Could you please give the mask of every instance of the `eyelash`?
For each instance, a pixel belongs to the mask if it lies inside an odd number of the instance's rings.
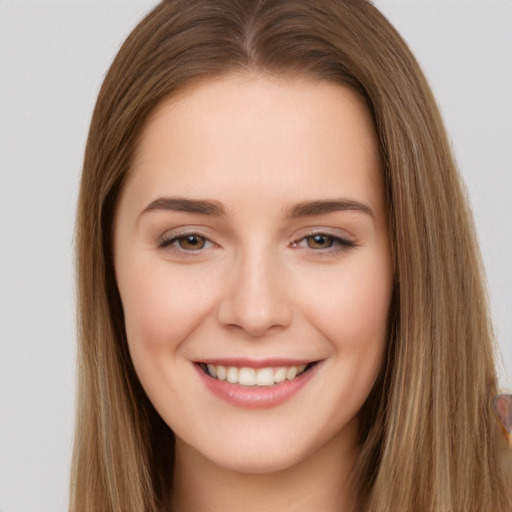
[[[322,237],[329,240],[331,243],[330,247],[316,249],[308,247],[315,252],[326,256],[331,255],[338,255],[358,246],[355,242],[344,238],[338,237],[326,232],[319,231],[310,233],[298,240],[292,243],[292,247],[300,247],[302,243],[307,244],[308,240],[312,239],[315,237]]]
[[[182,253],[188,255],[192,255],[197,254],[202,251],[205,247],[201,247],[198,249],[185,249],[179,246],[180,241],[184,241],[188,238],[195,238],[204,241],[204,245],[205,244],[213,245],[213,243],[205,237],[196,233],[192,232],[190,233],[186,233],[180,234],[176,236],[166,237],[162,237],[158,242],[158,247],[162,249],[170,248],[174,250]]]
[[[184,255],[191,256],[197,255],[205,249],[215,245],[207,238],[194,232],[168,237],[162,237],[158,242],[158,248],[163,249],[169,248]],[[330,242],[330,246],[323,248],[308,248],[317,253],[327,255],[336,255],[345,252],[350,249],[357,247],[356,242],[332,235],[332,234],[319,231],[310,233],[296,241],[293,242],[289,245],[294,248],[302,247],[302,243],[306,243],[315,237],[322,237],[326,239]],[[190,237],[198,239],[204,242],[204,245],[198,249],[185,249],[179,246],[180,242],[185,240]],[[204,247],[205,244],[209,247]]]

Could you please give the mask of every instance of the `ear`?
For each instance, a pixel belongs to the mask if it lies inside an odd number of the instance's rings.
[[[502,429],[510,445],[512,445],[512,394],[500,393],[494,399],[493,404],[495,412],[501,423]]]

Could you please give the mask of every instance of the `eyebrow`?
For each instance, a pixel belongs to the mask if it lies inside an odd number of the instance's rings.
[[[295,218],[327,214],[339,211],[352,211],[361,212],[370,216],[371,217],[375,217],[373,210],[368,206],[360,202],[346,199],[335,199],[333,200],[324,200],[303,202],[293,206],[288,210],[287,215],[290,218]]]
[[[215,216],[223,216],[227,215],[228,211],[227,207],[219,201],[211,200],[196,200],[184,198],[171,198],[163,197],[152,202],[143,210],[142,214],[152,211],[172,211],[183,212]]]
[[[153,211],[173,211],[215,216],[226,216],[228,213],[228,209],[222,202],[214,200],[198,200],[183,198],[161,197],[152,202],[143,210],[142,214]],[[331,200],[324,200],[308,201],[299,203],[286,210],[286,216],[289,218],[296,218],[327,214],[339,211],[358,211],[374,217],[374,212],[370,207],[360,202],[346,199],[335,199]]]

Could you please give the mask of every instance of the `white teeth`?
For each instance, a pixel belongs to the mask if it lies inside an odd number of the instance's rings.
[[[235,367],[229,367],[227,370],[227,374],[226,378],[228,382],[233,383],[238,383],[238,369]]]
[[[275,380],[274,376],[274,372],[272,368],[262,368],[257,371],[255,377],[256,382],[255,383],[259,386],[269,386],[274,384]]]
[[[285,382],[286,378],[287,368],[285,367],[280,367],[279,369],[278,367],[274,373],[274,379],[275,383]]]
[[[297,372],[297,368],[295,367],[291,367],[287,369],[286,376],[287,380],[291,380],[296,377]]]
[[[207,367],[208,371],[213,377],[217,377],[217,372],[215,366],[212,364],[208,364]]]
[[[248,368],[242,368],[239,370],[238,377],[238,382],[240,385],[247,386],[254,386],[256,383],[256,373],[254,369]]]
[[[226,380],[227,374],[226,368],[224,366],[220,365],[216,367],[216,377],[220,380]],[[210,375],[214,376],[215,377],[211,372]],[[208,367],[210,366],[209,364]]]
[[[272,368],[274,367],[268,367],[256,369],[245,367],[240,368],[234,367],[226,367],[222,365],[216,365],[209,363],[206,368],[209,375],[220,380],[226,380],[233,384],[238,384],[244,386],[271,386],[275,384],[281,383],[287,380],[292,380],[306,369],[306,365]]]

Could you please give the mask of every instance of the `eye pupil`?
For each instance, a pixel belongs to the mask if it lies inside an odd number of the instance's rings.
[[[333,246],[333,241],[332,237],[320,234],[312,235],[312,236],[308,237],[308,247],[313,248],[329,248]]]
[[[179,239],[179,244],[182,249],[191,250],[195,250],[202,249],[205,244],[205,240],[203,237],[196,235],[188,235]]]

